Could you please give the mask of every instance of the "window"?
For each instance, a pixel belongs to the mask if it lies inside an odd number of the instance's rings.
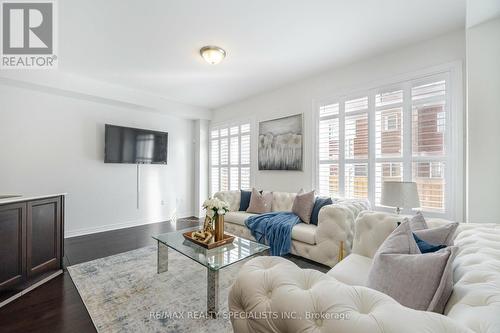
[[[397,113],[387,112],[385,113],[387,114],[382,115],[383,119],[383,131],[389,131],[398,130],[399,128],[399,118]]]
[[[317,180],[320,194],[351,198],[366,198],[380,207],[382,184],[386,181],[416,181],[422,209],[444,215],[447,211],[447,200],[452,194],[451,186],[447,186],[448,173],[446,167],[450,146],[446,139],[448,122],[447,100],[449,93],[448,74],[441,74],[421,80],[406,81],[386,88],[378,88],[353,96],[348,95],[319,105],[318,162]]]
[[[437,132],[442,133],[444,133],[445,129],[445,112],[440,112],[438,113],[437,114]]]
[[[210,184],[211,194],[220,191],[246,189],[250,188],[250,123],[244,123],[227,126],[221,126],[212,128],[210,132]]]
[[[442,178],[442,163],[437,162],[431,162],[430,169],[430,177],[433,178]]]

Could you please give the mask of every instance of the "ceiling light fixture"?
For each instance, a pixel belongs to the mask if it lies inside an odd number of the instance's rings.
[[[223,49],[217,46],[205,46],[200,49],[200,54],[204,59],[207,63],[214,65],[218,64],[219,63],[224,59],[226,55],[226,51]]]

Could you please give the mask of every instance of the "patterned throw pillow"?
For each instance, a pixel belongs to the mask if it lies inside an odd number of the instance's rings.
[[[453,289],[452,263],[457,253],[458,248],[454,246],[447,247],[432,253],[421,254],[413,236],[409,221],[406,220],[390,234],[378,250],[375,255],[368,279],[368,287],[387,294],[404,306],[418,310],[442,313]]]
[[[311,215],[314,207],[315,199],[314,191],[304,193],[302,188],[297,194],[294,200],[292,207],[292,212],[296,215],[305,223],[309,224],[311,220]]]
[[[267,213],[271,211],[272,205],[273,196],[272,192],[262,193],[258,193],[260,192],[253,188],[248,209],[245,212],[259,214]]]

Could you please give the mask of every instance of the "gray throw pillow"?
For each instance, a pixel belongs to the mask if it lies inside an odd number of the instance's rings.
[[[417,212],[416,215],[409,220],[411,230],[416,231],[421,230],[428,229],[428,226],[422,213],[421,212]]]
[[[446,224],[442,226],[434,228],[429,228],[422,213],[418,211],[415,216],[410,219],[406,218],[402,221],[408,221],[411,229],[415,234],[419,238],[423,240],[428,243],[435,245],[444,245],[449,246],[453,245],[454,236],[459,223],[454,222]]]
[[[311,221],[311,215],[314,207],[315,199],[314,191],[304,193],[302,189],[297,193],[292,206],[292,212],[296,215],[305,223],[309,224]]]
[[[253,187],[249,206],[245,212],[259,214],[271,212],[273,196],[272,192],[265,192],[261,194]]]
[[[448,247],[432,253],[421,254],[413,237],[409,221],[404,221],[384,242],[375,254],[373,262],[368,279],[368,287],[387,294],[404,306],[414,309],[442,313],[453,289],[452,273],[452,262],[457,253],[457,247]]]
[[[458,223],[449,223],[439,227],[426,229],[422,230],[414,231],[415,235],[426,242],[431,244],[438,245],[443,245],[450,246],[454,244],[454,238],[455,232],[458,226]]]

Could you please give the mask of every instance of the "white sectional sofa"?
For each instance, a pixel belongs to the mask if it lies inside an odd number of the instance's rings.
[[[277,257],[261,257],[251,260],[243,266],[230,292],[229,299],[230,310],[239,313],[258,313],[262,312],[284,314],[294,313],[294,319],[270,316],[265,318],[245,315],[232,318],[235,333],[250,332],[293,332],[404,333],[457,333],[461,332],[490,333],[500,333],[500,224],[461,224],[456,233],[455,243],[460,249],[454,261],[454,289],[443,314],[413,310],[403,306],[387,295],[365,287],[373,255],[388,235],[396,228],[399,218],[385,213],[362,212],[356,222],[356,229],[352,253],[326,274],[313,270],[303,270],[288,260]],[[432,227],[448,222],[441,220],[429,220],[428,225]]]
[[[369,202],[365,200],[344,200],[336,199],[334,204],[322,207],[319,213],[318,225],[299,223],[292,230],[292,238],[291,253],[320,263],[332,267],[337,263],[341,241],[343,244],[344,253],[348,254],[351,250],[355,219],[361,211],[369,209]],[[230,211],[225,216],[225,231],[246,238],[253,239],[249,229],[245,225],[245,221],[249,216],[256,215],[239,211],[241,195],[240,191],[218,191],[214,196],[229,203]],[[297,193],[280,192],[273,192],[272,211],[290,211]]]

